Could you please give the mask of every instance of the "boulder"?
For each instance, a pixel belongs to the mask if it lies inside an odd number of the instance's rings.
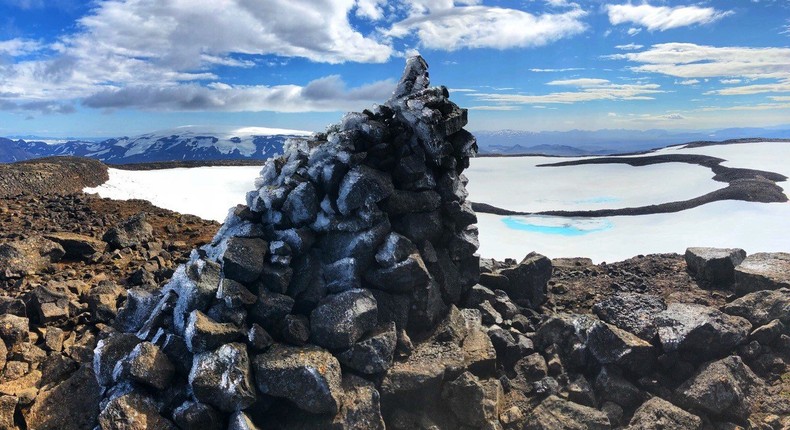
[[[552,395],[543,400],[532,412],[528,417],[524,428],[539,430],[552,430],[557,429],[580,430],[607,430],[611,428],[609,420],[606,414],[593,408],[576,404]]]
[[[229,278],[224,278],[220,283],[219,289],[216,294],[217,299],[223,300],[228,307],[235,308],[252,305],[257,300],[257,296],[251,292],[242,284]]]
[[[599,400],[612,402],[624,409],[631,409],[636,407],[646,399],[647,395],[622,375],[616,367],[601,367],[601,369],[596,377],[594,385],[599,396]]]
[[[191,353],[197,353],[212,350],[217,348],[224,344],[236,341],[245,334],[236,326],[230,323],[219,323],[213,320],[198,310],[193,310],[189,317],[185,333],[185,342]]]
[[[99,416],[99,425],[102,430],[144,430],[148,429],[169,430],[176,430],[175,424],[160,415],[154,401],[147,396],[135,393],[130,393],[112,399],[102,411]]]
[[[14,420],[15,411],[19,400],[16,396],[6,395],[0,395],[0,428],[12,430],[16,428]]]
[[[127,291],[125,304],[118,311],[113,325],[119,331],[129,333],[138,331],[153,311],[160,300],[160,296],[152,293],[144,289],[135,287]]]
[[[374,268],[366,273],[365,280],[373,287],[391,293],[406,293],[410,292],[416,288],[427,284],[431,276],[426,267],[424,262],[419,253],[415,252],[404,259],[387,267],[383,267]]]
[[[499,424],[499,416],[502,409],[504,397],[500,381],[496,379],[481,380],[469,372],[465,372],[457,378],[445,384],[442,393],[442,398],[447,405],[460,422],[467,426],[478,428],[497,428]]]
[[[322,300],[312,312],[310,318],[311,341],[315,344],[330,349],[348,349],[366,333],[377,325],[378,320],[376,299],[368,290],[356,289],[329,296]]]
[[[310,222],[314,219],[319,208],[318,193],[315,186],[310,182],[302,182],[289,193],[283,204],[282,209],[283,214],[291,224],[298,227]]]
[[[291,313],[295,304],[295,300],[289,296],[282,294],[269,292],[263,288],[258,295],[258,299],[249,311],[249,315],[251,322],[256,323],[271,333],[276,329],[285,316]]]
[[[336,355],[341,364],[358,372],[371,375],[386,372],[391,366],[393,361],[394,353],[397,341],[397,332],[395,322],[390,322],[371,331],[347,350]]]
[[[111,228],[103,235],[102,240],[108,244],[111,248],[116,249],[139,246],[153,237],[153,227],[146,221],[146,213],[142,212],[123,221],[117,226]]]
[[[113,371],[117,363],[131,352],[141,341],[135,335],[127,333],[119,333],[104,339],[99,340],[94,351],[93,367],[98,383],[105,387],[112,385],[113,381]]]
[[[82,366],[66,380],[58,384],[45,387],[39,392],[33,405],[23,413],[27,428],[45,430],[81,430],[93,428],[97,423],[97,418],[99,414],[99,402],[101,398],[100,388],[96,381],[96,376],[90,367]],[[15,426],[5,427],[0,424],[0,428],[13,428]]]
[[[708,248],[690,247],[685,252],[685,259],[689,273],[704,287],[725,287],[731,285],[734,281],[734,270],[746,257],[746,253],[743,249],[735,248]]]
[[[228,240],[226,249],[222,258],[222,266],[223,272],[226,277],[242,283],[251,283],[257,279],[263,271],[266,254],[268,250],[268,244],[263,239],[255,238],[232,237]]]
[[[120,371],[132,380],[152,387],[158,390],[164,390],[169,386],[175,370],[174,366],[165,354],[156,346],[149,342],[141,342],[120,362]]]
[[[746,319],[726,314],[712,308],[696,304],[673,303],[668,306],[666,310],[658,314],[655,321],[662,347],[665,352],[677,351],[688,355],[696,361],[702,361],[720,357],[729,353],[737,346],[746,340],[751,330],[751,325]]]
[[[329,352],[313,346],[297,347],[275,344],[266,352],[255,357],[253,363],[255,378],[258,389],[262,394],[288,399],[301,409],[311,413],[327,413],[336,414],[342,402],[343,390],[341,386],[341,372],[339,362]]]
[[[344,373],[342,382],[343,396],[338,413],[334,415],[324,414],[319,415],[307,414],[299,414],[291,428],[303,430],[320,429],[359,429],[384,430],[386,426],[381,414],[380,405],[380,396],[374,384],[360,377]]]
[[[719,418],[731,418],[741,421],[746,419],[751,413],[756,397],[764,388],[764,382],[751,371],[738,356],[730,356],[720,360],[706,363],[700,367],[697,373],[675,390],[675,395],[678,404],[686,408],[692,408],[700,410]]]
[[[541,305],[545,302],[548,282],[551,277],[552,271],[551,260],[544,256],[534,253],[530,253],[515,267],[498,270],[498,274],[508,279],[504,285],[486,285],[481,277],[481,284],[492,289],[501,289],[505,291],[512,300],[519,304],[535,308]]]
[[[65,254],[63,258],[75,260],[89,261],[95,255],[104,251],[106,243],[100,240],[87,236],[75,233],[65,232],[57,232],[44,235],[44,238],[59,244],[63,247]]]
[[[246,345],[239,343],[227,343],[213,351],[205,352],[195,355],[192,367],[189,376],[189,383],[196,400],[213,406],[225,412],[231,412],[244,409],[255,403],[256,397]]]
[[[28,318],[18,316],[11,314],[0,315],[0,337],[8,345],[13,345],[17,343],[29,341],[29,330],[30,330]]]
[[[656,354],[651,344],[635,335],[611,325],[601,322],[597,322],[587,332],[587,348],[600,364],[609,365],[613,364],[636,374],[645,375],[651,372],[656,360]]]
[[[173,410],[173,420],[178,427],[183,430],[225,430],[224,419],[214,408],[206,404],[192,401],[187,401]]]
[[[683,430],[698,430],[702,429],[702,420],[698,417],[686,411],[659,397],[653,397],[638,408],[634,414],[626,430],[662,430],[666,429]]]
[[[65,254],[65,250],[58,244],[49,240],[36,236],[19,241],[0,243],[0,279],[4,279],[19,278],[39,272],[50,266],[51,263],[59,261]]]
[[[782,288],[790,288],[790,253],[757,253],[748,256],[735,270],[735,293],[740,296],[753,292],[763,290],[774,290]]]
[[[790,325],[790,288],[782,288],[775,290],[763,290],[750,293],[731,302],[724,307],[724,311],[728,314],[745,318],[751,322],[753,326],[758,327],[768,323],[775,319],[779,319],[784,323]]]
[[[348,215],[354,210],[380,201],[391,195],[394,189],[391,177],[384,172],[362,165],[355,167],[348,172],[341,182],[337,200],[337,207],[341,214]]]
[[[646,294],[618,292],[593,306],[593,312],[602,320],[621,329],[634,334],[647,341],[651,341],[657,336],[657,329],[655,325],[655,316],[666,309],[666,303],[659,297]]]
[[[241,411],[236,411],[231,415],[227,429],[228,430],[259,430],[259,428],[254,424],[250,418],[245,412]]]

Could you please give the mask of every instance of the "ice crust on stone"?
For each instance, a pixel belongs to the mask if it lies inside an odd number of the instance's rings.
[[[247,204],[232,208],[213,240],[177,269],[163,291],[177,296],[169,314],[143,319],[157,322],[136,335],[144,342],[174,336],[183,337],[182,355],[195,354],[192,364],[182,356],[169,358],[186,366],[175,376],[186,381],[182,394],[197,403],[207,403],[221,410],[226,423],[232,412],[247,408],[256,400],[255,388],[249,389],[251,378],[257,378],[259,392],[289,399],[308,412],[336,412],[337,406],[317,407],[291,397],[305,388],[298,379],[285,391],[270,390],[263,382],[275,368],[301,375],[312,371],[312,361],[303,362],[306,354],[333,358],[388,327],[413,335],[432,330],[466,291],[478,282],[479,266],[476,220],[466,202],[464,170],[478,150],[473,136],[462,129],[466,122],[466,111],[449,101],[446,87],[431,88],[426,63],[421,57],[412,57],[391,99],[361,113],[347,113],[340,122],[309,138],[292,138],[286,142],[282,156],[268,160],[255,180],[255,189],[247,194]],[[330,398],[342,398],[340,368],[337,364]],[[384,372],[393,357],[378,356],[376,370]],[[101,381],[109,391],[130,381]],[[224,282],[241,295],[236,298],[227,297]],[[400,309],[396,319],[377,309]],[[162,409],[163,417],[173,418],[174,410]],[[422,198],[422,204],[407,204],[416,195]],[[302,382],[322,379],[325,375],[315,375]],[[382,349],[392,355],[393,346]],[[357,362],[356,367],[373,369]]]

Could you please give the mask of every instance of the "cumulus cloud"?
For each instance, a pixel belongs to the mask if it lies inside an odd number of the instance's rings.
[[[127,86],[122,88],[104,90],[85,98],[82,103],[87,107],[105,109],[135,108],[144,110],[215,111],[237,112],[246,111],[267,111],[290,112],[351,110],[358,110],[390,96],[395,86],[394,81],[388,80],[348,89],[339,76],[333,75],[309,82],[306,86],[289,85],[267,86],[258,85],[254,86],[230,85],[223,83],[214,83],[204,86],[193,84],[172,85],[168,86],[144,85]]]
[[[386,32],[387,36],[402,38],[414,32],[419,40],[421,46],[426,48],[452,51],[465,48],[489,48],[500,49],[541,46],[584,32],[587,27],[581,20],[587,13],[578,8],[562,13],[535,15],[521,10],[482,6],[474,6],[443,8],[436,5],[427,5],[420,9],[431,13],[415,14],[408,18],[396,23]],[[452,1],[443,2],[437,1],[423,1],[418,3],[435,3],[452,4]]]
[[[658,30],[663,31],[675,28],[693,25],[712,23],[733,13],[729,11],[720,11],[710,7],[686,6],[669,7],[665,6],[653,6],[647,3],[636,5],[630,3],[619,5],[609,4],[605,6],[611,24],[615,25],[624,24],[638,25],[652,31]]]
[[[654,94],[663,93],[658,84],[617,84],[604,79],[583,78],[579,79],[551,81],[549,85],[571,86],[576,87],[576,91],[557,92],[540,95],[510,94],[490,94],[483,93],[471,95],[478,100],[491,103],[498,103],[506,105],[521,104],[567,104],[600,100],[652,100]]]
[[[676,84],[687,86],[695,85],[700,83],[701,82],[697,79],[686,79],[688,80],[676,81]]]

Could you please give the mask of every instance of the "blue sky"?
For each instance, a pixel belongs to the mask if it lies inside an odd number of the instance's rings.
[[[522,129],[535,131],[581,129],[642,129],[703,130],[733,127],[790,125],[790,3],[786,0],[633,1],[625,0],[235,0],[0,0],[0,135],[79,136],[111,136],[132,135],[185,125],[273,127],[318,130],[338,120],[343,111],[362,109],[387,98],[403,68],[404,57],[418,51],[430,64],[433,84],[447,85],[455,102],[470,109],[470,130]]]

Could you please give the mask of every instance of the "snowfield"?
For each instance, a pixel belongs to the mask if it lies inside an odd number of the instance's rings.
[[[677,213],[596,218],[526,217],[505,217],[478,213],[481,256],[502,259],[509,257],[520,259],[532,250],[551,257],[590,257],[597,263],[618,261],[641,254],[673,252],[681,253],[689,246],[741,247],[750,252],[790,251],[790,203],[765,204],[734,201],[721,201]],[[470,200],[519,211],[578,210],[630,207],[689,199],[726,186],[712,180],[713,173],[708,168],[684,163],[671,163],[639,167],[624,165],[591,165],[556,167],[535,167],[539,164],[563,161],[568,158],[544,157],[474,158],[468,171]],[[139,171],[110,170],[108,183],[84,191],[115,199],[145,198],[158,206],[222,222],[231,207],[244,202],[246,192],[251,189],[261,167],[210,167]],[[667,148],[655,153],[682,153],[710,155],[728,160],[726,166],[766,170],[790,176],[790,143],[766,142],[715,146],[689,149]],[[790,183],[778,183],[787,191]]]

